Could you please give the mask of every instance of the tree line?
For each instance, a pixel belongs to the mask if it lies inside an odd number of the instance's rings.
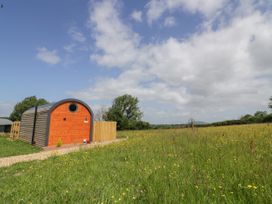
[[[267,111],[258,111],[254,113],[256,114],[250,115],[252,114],[247,114],[243,116],[239,117],[241,118],[237,120],[228,120],[219,122],[211,123],[211,125],[216,126],[230,125],[243,124],[263,123],[267,123],[272,122],[272,113],[269,114]]]
[[[139,102],[138,98],[127,94],[114,98],[112,105],[109,109],[99,110],[98,111],[99,114],[96,114],[97,117],[95,117],[96,120],[115,121],[117,122],[117,130],[133,130],[150,129],[150,124],[142,120],[143,112],[141,112],[138,104]],[[15,105],[13,110],[9,117],[13,121],[20,121],[23,113],[30,108],[37,106],[44,105],[50,102],[42,98],[38,98],[35,96],[26,97],[26,98]]]
[[[111,106],[107,110],[106,108],[102,108],[98,110],[95,116],[95,120],[116,121],[117,123],[117,130],[131,130],[154,129],[158,129],[181,128],[188,127],[192,124],[170,124],[152,125],[147,122],[142,120],[143,112],[140,110],[138,98],[127,94],[125,94],[114,99]],[[193,124],[197,127],[215,126],[234,125],[244,124],[261,123],[265,123],[272,122],[272,113],[268,113],[267,111],[256,111],[254,115],[247,114],[242,116],[237,120],[229,120],[211,123],[201,124]],[[23,113],[26,110],[37,105],[44,105],[49,103],[48,101],[42,98],[38,98],[35,96],[31,96],[26,98],[22,101],[16,104],[12,113],[11,113],[9,118],[13,121],[20,121]],[[268,106],[272,111],[272,97],[270,97]]]
[[[140,109],[138,104],[139,102],[138,98],[127,94],[125,94],[114,99],[111,107],[107,110],[101,111],[102,116],[102,120],[109,121],[116,121],[117,123],[117,129],[120,130],[136,130],[149,129],[151,125],[147,122],[142,120],[143,113]]]

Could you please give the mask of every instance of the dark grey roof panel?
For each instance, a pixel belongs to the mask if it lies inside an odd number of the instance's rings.
[[[12,121],[11,121],[8,119],[4,118],[0,118],[0,125],[12,125]]]
[[[41,112],[51,110],[49,109],[53,106],[54,106],[55,103],[49,103],[51,104],[47,104],[39,106],[38,105],[38,110],[36,111]],[[35,107],[33,107],[24,112],[24,114],[28,114],[36,112],[35,111]]]

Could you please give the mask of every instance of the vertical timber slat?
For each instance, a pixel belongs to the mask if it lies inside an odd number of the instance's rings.
[[[116,122],[100,121],[96,121],[94,124],[94,138],[93,142],[101,142],[115,140],[116,138]]]
[[[10,138],[14,140],[17,140],[19,138],[20,128],[20,122],[18,121],[16,121],[12,123],[11,131],[10,134]]]

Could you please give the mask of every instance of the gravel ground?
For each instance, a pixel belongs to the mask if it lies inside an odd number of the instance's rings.
[[[44,151],[37,153],[30,154],[26,155],[12,156],[8,157],[0,158],[0,168],[10,166],[16,163],[29,161],[38,160],[44,160],[52,156],[62,155],[77,151],[84,149],[88,149],[93,148],[99,146],[104,146],[115,142],[119,142],[125,140],[123,139],[115,139],[117,140],[104,142],[98,143],[87,144],[73,145],[69,145],[58,148],[54,147],[53,148],[51,147],[44,148]]]

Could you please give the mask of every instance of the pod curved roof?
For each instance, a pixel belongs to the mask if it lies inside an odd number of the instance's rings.
[[[63,103],[70,102],[80,103],[81,104],[86,107],[89,111],[92,116],[93,114],[93,113],[90,107],[84,102],[80,100],[72,98],[70,98],[68,99],[60,100],[60,101],[47,104],[39,106],[38,107],[37,112],[42,112],[47,111],[51,112],[53,110],[58,106]],[[33,107],[29,109],[24,112],[23,114],[31,114],[35,112],[35,107]]]

